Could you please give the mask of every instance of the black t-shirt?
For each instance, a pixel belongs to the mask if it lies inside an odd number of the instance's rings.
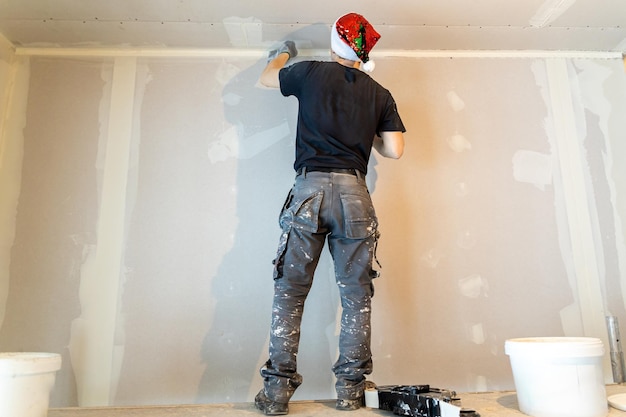
[[[296,96],[299,102],[298,122],[296,137],[296,156],[294,167],[296,171],[303,167],[346,168],[355,168],[366,174],[374,136],[384,131],[406,131],[397,111],[395,101],[390,93],[368,75],[355,68],[349,68],[335,62],[303,61],[281,69],[279,76],[281,93],[285,96]]]

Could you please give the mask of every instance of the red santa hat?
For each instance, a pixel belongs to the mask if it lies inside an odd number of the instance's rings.
[[[362,62],[362,69],[369,72],[373,71],[375,65],[373,61],[369,59],[369,53],[380,38],[380,35],[362,15],[355,13],[349,13],[336,20],[331,29],[331,50],[340,57],[349,60]]]

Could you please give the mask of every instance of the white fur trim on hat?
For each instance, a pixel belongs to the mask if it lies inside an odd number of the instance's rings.
[[[356,53],[350,46],[350,45],[340,38],[336,28],[337,22],[336,20],[332,25],[331,32],[331,47],[332,51],[340,57],[346,59],[353,61],[360,61],[360,60]]]
[[[371,59],[370,59],[366,62],[361,64],[361,69],[366,72],[372,72],[375,68],[375,62]]]

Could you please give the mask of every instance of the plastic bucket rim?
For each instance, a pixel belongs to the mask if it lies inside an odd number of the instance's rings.
[[[527,337],[510,339],[505,341],[505,354],[512,356],[548,356],[571,357],[591,357],[604,355],[604,346],[602,342],[599,338],[587,337]]]
[[[61,354],[48,352],[0,352],[0,375],[22,375],[56,372],[61,368],[62,362]]]

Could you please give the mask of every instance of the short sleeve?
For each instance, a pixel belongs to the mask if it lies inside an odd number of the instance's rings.
[[[284,97],[293,95],[297,97],[299,96],[303,83],[304,78],[308,70],[309,62],[306,61],[302,62],[298,62],[283,68],[279,72],[280,90]]]
[[[385,131],[394,131],[407,132],[398,112],[396,104],[393,98],[389,92],[386,98],[384,106],[384,110],[382,113],[380,122],[378,128],[378,133]]]

